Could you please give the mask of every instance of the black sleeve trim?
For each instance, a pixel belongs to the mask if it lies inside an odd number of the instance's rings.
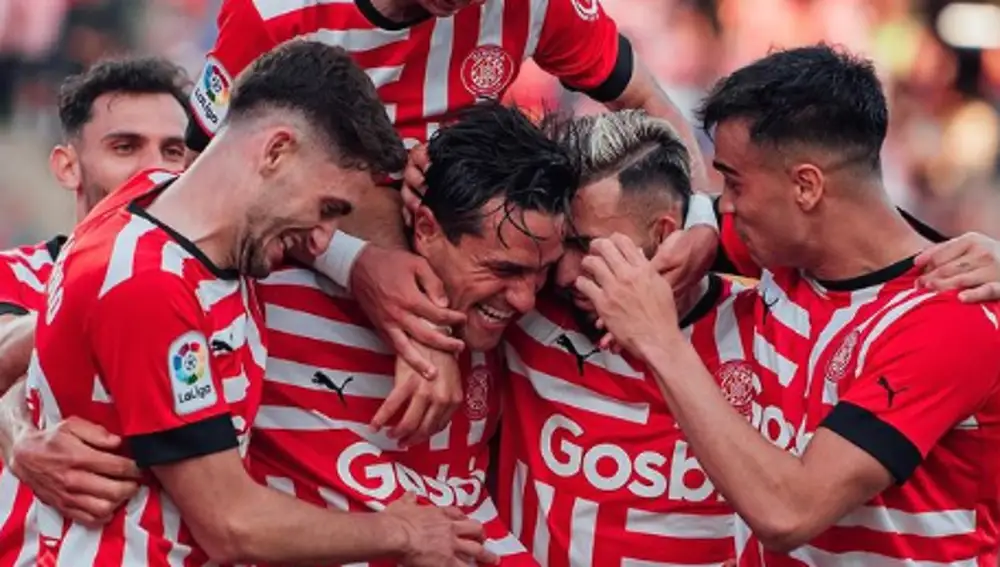
[[[185,144],[189,150],[200,153],[204,151],[211,139],[209,135],[202,129],[195,119],[191,118],[188,122],[185,138]]]
[[[728,256],[725,247],[721,238],[720,238],[714,263],[710,269],[711,272],[741,276],[738,269]],[[713,208],[715,213],[715,217],[721,233],[722,225],[722,215],[720,209],[720,197],[713,197]]]
[[[610,102],[621,96],[625,91],[632,78],[635,66],[633,49],[629,40],[619,33],[618,40],[618,53],[616,61],[608,77],[599,85],[591,89],[582,90],[563,82],[563,86],[570,91],[582,92],[594,100],[600,102]]]
[[[16,304],[10,303],[0,303],[0,316],[5,315],[9,315],[22,316],[26,315],[30,312],[22,306]]]
[[[891,425],[883,421],[866,409],[848,402],[839,402],[820,425],[831,430],[869,454],[881,463],[894,477],[898,485],[905,483],[923,460],[918,448],[904,435]]]
[[[129,446],[138,465],[142,468],[168,464],[225,451],[238,447],[238,442],[230,414],[224,414],[166,431],[128,437]]]
[[[914,229],[923,237],[935,243],[940,243],[949,240],[949,238],[943,235],[935,229],[917,219],[909,213],[899,207],[898,210],[903,217],[910,225]]]

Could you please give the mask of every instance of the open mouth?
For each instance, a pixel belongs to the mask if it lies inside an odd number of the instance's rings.
[[[503,325],[509,322],[511,318],[515,315],[515,311],[506,311],[497,309],[481,303],[475,305],[475,310],[489,323],[497,325]]]

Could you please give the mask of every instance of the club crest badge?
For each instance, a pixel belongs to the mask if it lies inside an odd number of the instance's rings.
[[[485,419],[489,412],[489,392],[491,380],[491,376],[489,371],[486,366],[478,365],[473,368],[466,383],[465,402],[465,410],[466,416],[473,421]]]
[[[732,360],[722,364],[715,373],[716,378],[725,399],[742,415],[749,418],[751,414],[751,404],[755,395],[755,382],[760,382],[751,364],[743,360]]]
[[[463,84],[468,91],[477,97],[484,98],[495,98],[509,85],[514,75],[515,67],[513,58],[504,50],[500,47],[495,45],[480,45],[468,54],[461,66],[461,77]]]

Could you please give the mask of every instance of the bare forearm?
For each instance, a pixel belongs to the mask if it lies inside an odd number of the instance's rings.
[[[391,525],[383,513],[349,513],[326,510],[309,505],[273,490],[264,489],[252,508],[245,510],[246,523],[242,524],[237,562],[312,564],[344,564],[399,556],[405,544],[399,529]]]
[[[784,533],[796,522],[802,498],[796,480],[800,476],[803,465],[799,459],[772,445],[740,415],[735,411],[722,395],[716,383],[690,344],[680,339],[676,343],[649,350],[644,358],[656,377],[659,386],[671,410],[691,444],[702,466],[720,492],[753,530],[763,537]]]
[[[35,314],[6,318],[0,323],[0,393],[5,392],[17,381],[27,373],[34,341],[34,334],[37,318]]]
[[[5,463],[9,465],[13,446],[16,439],[26,430],[32,427],[25,403],[25,384],[23,380],[18,380],[0,399],[0,449]]]

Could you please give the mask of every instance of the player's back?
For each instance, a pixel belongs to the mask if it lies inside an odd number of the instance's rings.
[[[738,525],[741,541],[747,543],[740,565],[796,566],[854,562],[866,565],[995,565],[997,560],[997,528],[1000,517],[1000,397],[1000,308],[996,305],[963,305],[953,292],[939,293],[916,286],[920,273],[909,259],[871,275],[847,282],[818,282],[792,272],[764,273],[760,287],[753,345],[768,421],[755,423],[776,446],[801,455],[819,427],[827,428],[873,456],[892,473],[897,482],[807,544],[785,556],[764,551],[745,525]]]
[[[262,321],[249,285],[234,272],[216,269],[193,244],[148,214],[145,208],[170,182],[159,175],[141,174],[118,191],[138,197],[123,207],[103,209],[80,224],[66,243],[50,277],[48,303],[39,318],[35,348],[27,380],[29,404],[36,426],[45,427],[73,415],[94,422],[126,440],[121,453],[136,459],[142,468],[182,460],[191,443],[219,443],[202,437],[215,417],[215,428],[245,447],[247,426],[254,413],[263,372],[264,345],[255,329]],[[152,476],[147,474],[139,491],[103,529],[94,530],[65,520],[53,509],[39,503],[31,526],[40,536],[37,562],[71,560],[74,565],[118,565],[182,554],[197,565],[208,561],[179,517],[177,509]],[[138,313],[178,314],[176,320],[139,319]],[[148,302],[160,302],[154,310],[131,301],[138,296]],[[175,433],[186,429],[195,437],[181,438]]]
[[[251,457],[253,475],[260,482],[317,505],[355,511],[379,510],[408,491],[438,506],[455,506],[486,524],[487,537],[501,539],[508,533],[493,522],[497,513],[484,487],[489,455],[488,442],[499,419],[500,401],[497,383],[499,366],[491,353],[464,353],[460,362],[465,383],[465,404],[456,411],[449,425],[426,442],[405,448],[384,432],[371,431],[370,422],[394,386],[395,354],[379,337],[372,323],[346,291],[314,272],[299,268],[289,268],[277,271],[261,283],[261,298],[265,304],[270,348],[261,408],[254,429]]]
[[[576,320],[569,304],[561,300],[542,296],[536,308],[508,331],[505,355],[511,373],[503,423],[498,503],[505,521],[539,561],[552,565],[606,565],[649,564],[694,565],[718,564],[734,555],[732,513],[699,465],[647,368],[631,356],[599,351]],[[685,321],[685,331],[718,379],[726,397],[747,415],[752,411],[754,387],[741,363],[751,338],[747,328],[737,328],[732,284],[712,276],[708,293]]]

